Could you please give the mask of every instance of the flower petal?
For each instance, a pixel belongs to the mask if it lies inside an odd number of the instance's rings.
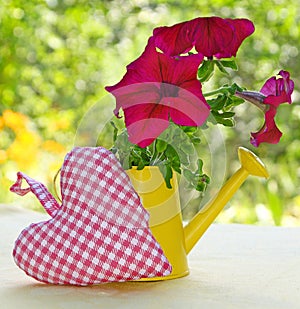
[[[129,140],[130,142],[139,146],[143,148],[149,145],[168,127],[169,123],[169,114],[168,107],[164,105],[158,104],[140,104],[140,105],[129,107],[124,110],[125,119],[125,123],[127,128]]]
[[[190,34],[189,22],[184,22],[169,27],[165,26],[156,28],[153,31],[153,36],[155,39],[155,45],[167,55],[170,56],[176,56],[187,52],[192,49],[193,45],[193,39]]]
[[[284,103],[288,102],[289,98],[287,94],[284,92],[281,93],[281,94],[277,96],[275,95],[269,95],[264,99],[263,103],[266,104],[271,105],[277,108],[279,105]]]
[[[176,123],[180,125],[191,126],[201,126],[205,121],[209,115],[210,109],[201,92],[201,88],[198,81],[193,81],[186,83],[186,87],[195,92],[197,91],[201,94],[202,100],[191,91],[168,84],[160,84],[170,86],[169,93],[174,92],[173,88],[178,92],[178,96],[174,97],[170,96],[169,97],[165,96],[157,103],[145,103],[147,99],[147,96],[135,105],[128,106],[124,109],[125,123],[129,133],[129,140],[133,143],[137,143],[139,146],[144,145],[148,145],[167,128],[166,122],[168,122],[170,118]],[[165,120],[160,122],[156,119]]]
[[[162,53],[158,53],[160,69],[161,71],[161,82],[167,83],[179,86],[184,82],[192,80],[196,80],[198,68],[203,60],[203,56],[198,54],[188,56],[184,56],[170,57]],[[198,82],[199,86],[200,84],[199,80]]]
[[[194,36],[195,46],[196,50],[206,56],[210,58],[217,55],[219,59],[224,53],[227,57],[231,57],[230,52],[230,48],[234,41],[234,29],[231,24],[227,22],[223,19],[219,17],[208,17],[206,18],[198,18],[196,25],[195,38]]]
[[[277,144],[282,136],[282,132],[277,128],[274,118],[276,114],[277,110],[273,107],[271,106],[269,110],[266,112],[265,117],[265,122],[263,126],[259,131],[255,133],[251,133],[251,138],[250,142],[257,148],[260,144],[264,142],[272,144]]]
[[[198,18],[185,22],[180,23],[169,27],[161,27],[154,29],[153,34],[155,41],[155,45],[165,53],[170,56],[174,56],[179,55],[188,51],[194,46],[198,52],[209,58],[214,57],[221,58],[235,56],[239,47],[245,38],[252,34],[254,30],[254,25],[250,20],[244,19],[224,19],[214,16],[210,17]]]
[[[158,103],[160,99],[160,83],[136,83],[134,84],[130,84],[126,86],[120,88],[116,88],[113,92],[113,94],[116,98],[116,108],[114,109],[114,113],[117,117],[121,108],[124,110],[130,107],[135,106],[140,104],[151,103]]]
[[[208,117],[210,112],[210,106],[206,102],[202,94],[201,89],[198,81],[190,81],[183,84],[185,88],[180,88],[177,98],[172,98],[170,105],[170,118],[177,124],[187,126],[201,126],[205,121]]]
[[[253,23],[250,20],[246,19],[225,19],[225,21],[229,23],[232,27],[234,32],[233,37],[234,38],[227,49],[222,52],[217,53],[215,56],[220,59],[221,58],[229,58],[233,56],[235,57],[238,50],[243,41],[254,32],[255,28]]]
[[[291,103],[291,95],[294,89],[294,83],[291,79],[290,81],[290,76],[289,72],[281,70],[278,75],[278,78],[274,76],[268,79],[262,87],[260,91],[262,93],[267,96],[275,96],[279,98],[275,103],[277,106],[282,103],[286,102]]]
[[[284,89],[288,97],[288,103],[291,103],[291,96],[293,92],[294,88],[294,84],[293,80],[290,79],[290,73],[286,71],[281,70],[279,73],[279,76],[282,76],[282,86],[281,84],[282,89]]]

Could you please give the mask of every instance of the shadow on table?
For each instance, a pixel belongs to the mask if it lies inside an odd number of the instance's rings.
[[[14,287],[8,287],[1,294],[1,299],[5,299],[9,306],[1,308],[16,308],[20,306],[20,308],[72,308],[93,308],[97,305],[97,308],[120,307],[140,306],[147,309],[147,304],[151,304],[151,308],[156,301],[159,307],[158,296],[170,289],[170,284],[174,285],[176,281],[171,282],[155,281],[157,282],[133,282],[111,283],[83,287],[71,286],[62,286],[39,283],[25,284],[20,284]]]

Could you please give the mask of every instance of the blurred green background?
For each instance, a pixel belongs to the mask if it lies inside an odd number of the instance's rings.
[[[263,123],[263,115],[254,107],[245,104],[236,109],[237,121],[235,129],[220,128],[225,136],[226,154],[224,162],[228,176],[238,167],[236,148],[241,145],[253,150],[267,164],[271,178],[265,182],[255,178],[249,178],[219,217],[217,221],[257,224],[272,224],[289,226],[300,225],[300,138],[300,110],[298,89],[300,66],[300,6],[296,2],[285,0],[247,0],[235,1],[229,0],[197,1],[183,0],[179,1],[119,0],[114,1],[56,0],[40,1],[2,0],[0,9],[0,203],[15,203],[34,208],[39,206],[30,195],[22,198],[13,195],[7,190],[14,180],[16,171],[20,170],[45,183],[53,191],[52,179],[62,162],[65,153],[72,148],[79,123],[90,107],[96,103],[101,106],[99,114],[95,115],[99,124],[107,119],[107,112],[111,113],[113,107],[101,98],[106,95],[104,86],[116,83],[124,74],[126,65],[140,55],[154,27],[171,24],[201,16],[217,15],[226,18],[250,18],[254,23],[257,31],[242,44],[237,56],[239,71],[227,76],[218,76],[212,81],[217,85],[229,82],[236,82],[250,90],[259,90],[266,79],[283,69],[289,71],[295,83],[294,102],[290,107],[286,104],[280,106],[276,122],[284,135],[279,145],[261,145],[257,150],[249,142],[250,131],[257,131]]]

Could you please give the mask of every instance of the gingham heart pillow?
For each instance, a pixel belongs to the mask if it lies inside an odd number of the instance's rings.
[[[160,246],[152,235],[148,225],[149,215],[143,207],[137,194],[134,190],[127,175],[113,154],[104,148],[76,147],[66,155],[61,171],[61,185],[62,205],[60,206],[44,185],[19,172],[17,181],[10,190],[22,196],[30,191],[35,194],[52,218],[48,221],[32,224],[22,231],[15,243],[13,254],[16,264],[30,276],[45,283],[62,284],[85,285],[116,281],[136,280],[141,278],[165,276],[171,273],[171,267]],[[30,186],[25,189],[21,188],[23,178]]]

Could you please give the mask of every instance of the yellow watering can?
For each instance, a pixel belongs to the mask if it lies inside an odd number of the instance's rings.
[[[173,269],[169,276],[157,278],[150,278],[140,279],[143,281],[164,280],[182,277],[188,275],[189,271],[187,260],[187,255],[228,202],[233,195],[246,179],[250,175],[258,176],[268,178],[268,173],[264,165],[258,157],[246,148],[240,147],[238,153],[241,166],[223,186],[214,198],[183,228],[177,181],[175,172],[173,175],[172,189],[167,188],[158,167],[152,166],[145,167],[142,171],[134,168],[127,171],[130,178],[135,189],[141,198],[143,205],[150,214],[150,227],[154,236],[160,244]]]

